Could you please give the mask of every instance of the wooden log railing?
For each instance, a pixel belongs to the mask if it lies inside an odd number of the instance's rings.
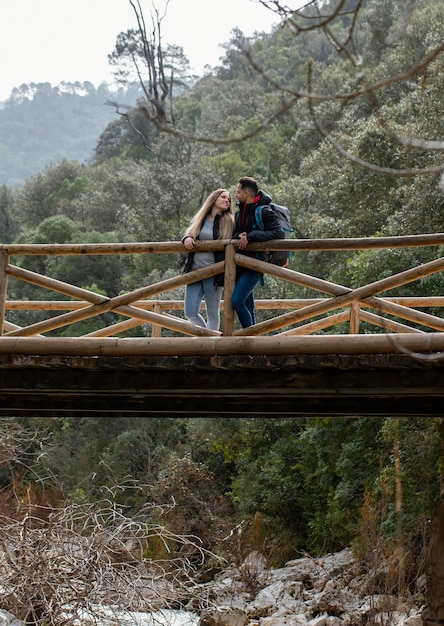
[[[238,339],[237,345],[251,346],[251,338],[268,335],[260,344],[278,345],[282,351],[300,345],[290,340],[291,336],[306,336],[305,344],[325,343],[320,332],[332,329],[347,322],[350,336],[358,336],[364,321],[366,326],[364,346],[372,342],[368,328],[372,324],[380,338],[373,343],[381,350],[381,333],[405,337],[419,350],[422,344],[429,351],[432,335],[437,335],[433,348],[441,350],[444,319],[423,309],[443,310],[444,296],[436,294],[420,297],[387,297],[383,293],[444,271],[444,258],[440,257],[383,279],[354,289],[301,273],[295,269],[281,268],[238,253],[234,241],[227,241],[198,242],[197,250],[225,250],[225,261],[184,275],[179,275],[112,297],[107,296],[25,269],[10,260],[33,255],[57,257],[67,255],[143,255],[184,253],[181,242],[163,242],[104,244],[11,244],[0,246],[0,351],[17,349],[18,338],[38,338],[42,351],[49,333],[63,329],[65,336],[57,339],[68,348],[74,343],[66,333],[77,323],[111,311],[124,319],[74,339],[83,344],[89,339],[92,346],[99,339],[119,338],[128,330],[140,329],[140,337],[162,340],[162,329],[172,331],[177,338],[189,337],[201,339],[200,346],[208,339],[213,346],[214,340]],[[231,304],[231,295],[235,284],[236,266],[246,267],[315,292],[315,297],[256,301],[257,310],[278,311],[277,315],[264,320],[247,329],[238,328]],[[210,277],[221,272],[225,274],[224,299],[222,303],[222,332],[194,326],[183,318],[183,301],[163,299],[162,295],[200,279]],[[438,247],[444,245],[444,233],[434,234],[358,239],[282,240],[250,245],[249,249],[257,251],[286,249],[299,252],[428,247]],[[23,300],[7,299],[10,278],[29,283],[68,299]],[[8,318],[8,314],[18,311],[48,312],[44,320],[19,326]],[[329,332],[329,349],[343,350],[345,336]],[[336,348],[331,337],[336,337]],[[412,343],[413,336],[419,337]]]

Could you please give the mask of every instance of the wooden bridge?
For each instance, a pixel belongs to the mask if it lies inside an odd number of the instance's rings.
[[[387,292],[444,271],[444,258],[439,256],[439,247],[444,244],[444,234],[359,239],[285,240],[249,245],[252,250],[290,249],[297,253],[326,251],[428,247],[436,251],[436,259],[355,289],[301,273],[295,269],[280,268],[236,253],[235,241],[199,242],[199,250],[225,249],[225,261],[186,275],[178,275],[111,298],[24,268],[23,258],[30,256],[49,257],[103,255],[175,255],[169,267],[177,266],[177,253],[185,252],[181,242],[55,245],[4,245],[0,247],[0,324],[0,415],[7,416],[295,416],[375,416],[442,415],[444,411],[444,320],[441,316],[444,296],[433,294],[420,297],[387,296]],[[298,285],[311,296],[297,299],[256,300],[260,322],[247,329],[239,329],[230,303],[237,265],[259,270],[279,281]],[[222,272],[226,273],[221,332],[196,327],[183,319],[183,299],[167,299],[190,282]],[[30,301],[13,299],[18,280],[39,287],[39,299]],[[100,329],[77,337],[79,322],[100,316]],[[103,325],[104,314],[113,313],[114,322]]]

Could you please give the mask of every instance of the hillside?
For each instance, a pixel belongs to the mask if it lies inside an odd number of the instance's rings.
[[[104,104],[109,99],[134,105],[138,94],[137,88],[130,88],[117,92],[111,91],[105,82],[96,88],[90,83],[64,83],[54,87],[49,83],[23,85],[12,92],[10,97],[6,102],[0,103],[0,183],[14,187],[22,185],[28,178],[40,172],[46,165],[56,163],[63,159],[78,161],[82,163],[88,162],[101,134],[107,126],[116,116],[114,109]]]

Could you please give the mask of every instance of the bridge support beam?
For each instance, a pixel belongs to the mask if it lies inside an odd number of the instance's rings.
[[[0,415],[69,416],[134,416],[151,417],[180,415],[185,417],[252,416],[278,417],[331,416],[438,416],[443,414],[444,400],[444,364],[441,360],[424,362],[407,355],[306,355],[287,356],[259,355],[166,356],[132,356],[0,355]]]

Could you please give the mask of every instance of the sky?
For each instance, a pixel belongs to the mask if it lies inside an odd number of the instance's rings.
[[[108,63],[108,55],[114,50],[117,34],[137,26],[134,12],[129,0],[0,0],[0,101],[6,100],[13,89],[23,84],[48,82],[55,86],[61,82],[79,82],[90,81],[95,87],[104,81],[112,83],[112,69]],[[239,27],[247,36],[260,31],[270,32],[277,21],[275,14],[261,5],[257,0],[169,0],[166,16],[162,23],[164,43],[182,46],[195,73],[201,75],[205,65],[216,66],[224,52],[218,45],[229,41],[232,28]],[[152,5],[150,0],[140,0],[148,25]],[[164,11],[166,0],[154,0],[160,14]]]

